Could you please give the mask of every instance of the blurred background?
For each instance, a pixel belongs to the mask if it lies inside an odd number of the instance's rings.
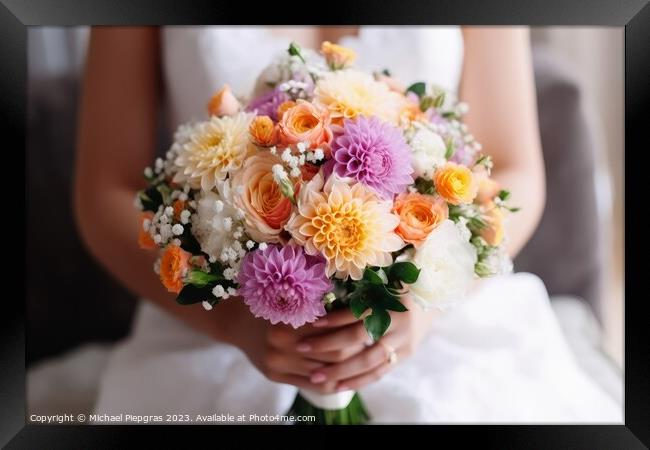
[[[542,221],[532,240],[515,261],[515,270],[537,273],[545,282],[562,329],[579,363],[616,399],[622,401],[623,329],[623,198],[624,28],[540,27],[531,30],[541,135],[547,174],[547,205]],[[96,375],[100,374],[111,346],[129,333],[136,300],[101,269],[83,247],[74,222],[72,202],[77,105],[89,31],[87,27],[58,28],[30,27],[28,34],[27,231],[27,319],[28,408],[43,414],[62,410],[68,390],[82,391],[91,405],[95,386],[90,379],[70,379],[69,373],[74,370],[75,359],[64,357],[73,351],[89,353]],[[67,405],[66,411],[89,411],[88,405]],[[56,393],[46,387],[56,385]]]

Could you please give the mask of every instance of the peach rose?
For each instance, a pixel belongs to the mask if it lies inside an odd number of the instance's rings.
[[[477,195],[478,185],[477,181],[470,169],[465,166],[450,162],[448,162],[434,172],[433,180],[436,190],[446,201],[454,205],[471,203]]]
[[[245,211],[246,230],[253,239],[260,242],[281,242],[281,233],[292,211],[292,205],[289,199],[283,195],[273,176],[272,167],[277,164],[281,164],[280,158],[268,152],[260,152],[247,160],[242,168],[233,178],[233,186],[236,190],[242,187],[242,193],[236,197],[237,206]]]
[[[482,217],[487,226],[480,230],[480,235],[489,245],[494,246],[500,245],[504,237],[504,222],[503,220],[504,216],[502,210],[493,202],[489,202],[484,207]]]
[[[448,207],[446,203],[442,198],[425,195],[417,193],[402,193],[395,200],[393,208],[393,212],[400,217],[400,222],[395,231],[404,241],[417,246],[423,242],[428,236],[440,223],[448,218]]]
[[[296,105],[285,111],[278,123],[279,141],[285,145],[297,144],[300,142],[308,142],[310,148],[315,148],[325,143],[329,143],[332,138],[331,124],[329,113],[326,108],[319,107],[305,101],[299,101]]]
[[[499,183],[489,177],[485,177],[480,179],[478,185],[478,191],[476,200],[481,204],[485,204],[493,201],[500,191],[500,187]]]
[[[151,250],[157,247],[151,236],[149,232],[145,231],[143,225],[146,219],[147,220],[151,221],[154,215],[154,213],[150,211],[147,211],[140,214],[140,226],[138,238],[138,244],[141,249]]]
[[[223,88],[213,95],[208,104],[208,111],[210,115],[223,116],[228,116],[236,114],[240,110],[241,106],[239,102],[232,93],[228,85],[224,85]]]
[[[249,130],[252,140],[258,145],[264,147],[269,147],[277,143],[277,130],[271,118],[264,115],[255,117],[249,126]]]
[[[354,50],[326,41],[321,44],[321,52],[324,56],[327,63],[332,69],[342,69],[352,64],[356,59],[357,56]]]
[[[170,292],[179,294],[183,287],[183,280],[186,276],[189,270],[189,261],[191,254],[185,251],[178,246],[174,245],[169,245],[162,256],[160,262],[160,276],[162,283],[167,289]]]

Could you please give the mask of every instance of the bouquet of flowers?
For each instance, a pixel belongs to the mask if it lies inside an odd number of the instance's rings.
[[[407,294],[423,307],[445,307],[461,299],[474,279],[512,270],[504,248],[503,220],[509,194],[490,178],[492,164],[460,119],[468,107],[440,88],[420,82],[405,88],[386,71],[369,73],[352,68],[355,52],[325,41],[319,54],[293,45],[262,72],[250,101],[236,98],[227,85],[208,101],[209,116],[203,121],[179,126],[169,152],[144,171],[149,186],[138,194],[136,203],[142,211],[139,243],[142,248],[159,250],[160,256],[154,267],[165,287],[184,305],[200,303],[208,311],[221,301],[244,301],[254,316],[296,327],[313,322],[334,308],[347,308],[362,321],[371,339],[378,342],[390,326],[392,312],[406,311],[401,297]],[[363,423],[369,419],[359,395],[350,391],[326,395],[301,390],[290,412],[316,415],[318,423]]]

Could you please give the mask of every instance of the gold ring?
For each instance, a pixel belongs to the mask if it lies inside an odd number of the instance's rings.
[[[379,343],[384,348],[386,355],[386,357],[388,364],[393,365],[397,363],[398,359],[398,358],[397,354],[394,348],[380,340]]]

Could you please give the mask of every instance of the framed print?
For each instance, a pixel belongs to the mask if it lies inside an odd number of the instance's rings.
[[[8,448],[120,446],[157,424],[156,435],[211,432],[210,424],[242,440],[254,434],[268,440],[286,424],[292,431],[336,445],[360,432],[382,439],[388,426],[456,441],[471,439],[494,448],[647,448],[650,442],[648,342],[642,296],[643,155],[648,96],[650,8],[645,0],[539,2],[353,2],[343,5],[246,5],[197,2],[3,1],[0,10],[1,94],[6,156],[19,155],[6,172],[24,167],[25,183],[6,182],[8,197],[21,185],[23,227],[7,213],[7,244],[24,237],[24,302],[15,298],[8,279],[2,330],[0,442]],[[17,267],[7,245],[8,266]]]

